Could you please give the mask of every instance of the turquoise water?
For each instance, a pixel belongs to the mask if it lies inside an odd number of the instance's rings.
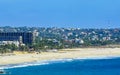
[[[114,58],[110,59],[66,59],[62,60],[50,61],[39,62],[33,63],[27,63],[16,65],[11,65],[3,66],[0,68],[4,68],[7,73],[8,74],[3,74],[6,75],[120,75],[120,58]]]

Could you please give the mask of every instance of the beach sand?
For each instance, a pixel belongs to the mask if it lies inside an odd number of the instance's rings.
[[[40,54],[32,53],[27,53],[23,54],[15,53],[15,55],[7,56],[0,56],[0,65],[16,64],[28,62],[33,62],[37,61],[50,60],[60,59],[75,58],[93,58],[108,57],[120,57],[120,48],[76,48],[74,49],[63,49],[59,51],[53,52],[41,52]]]

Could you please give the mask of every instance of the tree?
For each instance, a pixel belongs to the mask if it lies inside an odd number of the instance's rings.
[[[21,45],[20,47],[19,45],[19,50],[24,51],[28,51],[28,47],[26,46]]]

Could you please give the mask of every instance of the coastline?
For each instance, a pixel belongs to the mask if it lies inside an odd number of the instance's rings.
[[[52,52],[42,52],[39,54],[33,53],[17,54],[9,56],[0,56],[0,66],[4,65],[17,64],[25,63],[36,62],[50,60],[48,61],[54,60],[69,59],[88,59],[93,58],[98,59],[110,57],[120,57],[120,48],[75,48],[73,49],[63,49],[58,51]]]

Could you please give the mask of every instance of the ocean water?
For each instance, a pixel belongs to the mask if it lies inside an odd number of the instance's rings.
[[[3,75],[120,75],[120,58],[105,58],[103,59],[68,59],[54,60],[50,61],[36,62],[29,63],[19,64],[12,65],[2,66],[0,68],[2,69],[6,69],[4,70],[8,73]]]

